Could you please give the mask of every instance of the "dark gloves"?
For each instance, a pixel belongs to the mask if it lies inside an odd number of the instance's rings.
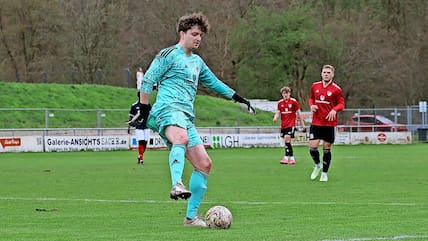
[[[139,103],[139,109],[137,113],[137,114],[134,115],[132,119],[127,122],[128,125],[134,127],[136,127],[138,124],[139,123],[148,118],[151,109],[151,105],[149,104],[143,104]]]
[[[149,104],[141,104],[140,102],[140,109],[141,119],[147,119],[149,115],[151,109],[151,105]]]
[[[240,94],[235,93],[232,97],[233,100],[237,102],[242,103],[246,105],[247,105],[247,110],[248,108],[249,113],[254,115],[256,114],[256,110],[255,109],[248,100],[247,100],[239,95]]]

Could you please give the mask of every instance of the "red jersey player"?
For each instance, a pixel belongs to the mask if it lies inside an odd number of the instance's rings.
[[[341,89],[337,84],[333,82],[334,72],[334,67],[330,65],[324,65],[321,74],[322,80],[312,84],[309,101],[310,108],[313,115],[309,135],[309,140],[310,154],[315,164],[314,170],[311,174],[311,180],[315,180],[322,169],[320,180],[324,182],[328,181],[327,173],[331,162],[331,146],[333,145],[335,137],[335,127],[337,124],[337,113],[343,110],[345,106],[343,94]],[[320,163],[320,155],[318,149],[321,140],[323,140],[323,164]]]
[[[299,104],[296,99],[291,97],[291,89],[286,86],[280,89],[283,99],[279,100],[277,104],[277,109],[275,114],[273,118],[273,122],[276,122],[279,116],[281,119],[281,136],[284,140],[285,146],[285,154],[283,158],[280,162],[282,164],[296,164],[291,143],[291,139],[294,138],[295,129],[296,121],[296,114],[299,118],[300,122],[300,127],[305,130],[305,125],[302,117]]]

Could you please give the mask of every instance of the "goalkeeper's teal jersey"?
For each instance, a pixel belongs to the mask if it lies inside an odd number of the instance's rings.
[[[154,83],[158,83],[158,92],[156,100],[151,111],[151,115],[157,116],[157,114],[163,111],[181,111],[185,113],[192,119],[194,118],[194,112],[193,107],[199,81],[206,87],[227,98],[231,99],[235,91],[219,80],[212,72],[205,63],[201,57],[196,54],[186,55],[181,46],[178,44],[161,50],[154,59],[144,76],[140,92],[151,94]]]

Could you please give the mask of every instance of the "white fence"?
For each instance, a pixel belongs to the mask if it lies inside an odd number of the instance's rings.
[[[0,152],[46,152],[69,151],[82,151],[91,150],[96,151],[133,149],[137,147],[137,141],[133,133],[127,134],[125,129],[64,129],[14,130],[0,130]],[[208,148],[231,148],[254,147],[283,147],[283,141],[279,134],[279,128],[275,127],[254,127],[232,128],[220,128],[199,128],[201,139],[204,145]],[[335,144],[412,144],[412,136],[411,132],[337,132]],[[154,148],[152,149],[167,148],[161,137],[156,133],[151,133],[151,137],[147,148]],[[297,132],[293,141],[293,145],[308,145],[307,133]]]

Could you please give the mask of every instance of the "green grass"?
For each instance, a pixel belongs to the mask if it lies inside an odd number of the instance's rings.
[[[46,128],[45,108],[49,108],[49,112],[54,114],[54,118],[48,118],[48,128],[95,128],[99,126],[103,128],[126,128],[125,123],[128,119],[129,106],[137,100],[135,89],[119,87],[83,84],[82,85],[18,83],[0,82],[0,108],[43,108],[39,110],[0,110],[0,129],[13,128]],[[273,113],[260,110],[256,116],[250,115],[236,103],[227,99],[198,95],[195,102],[196,122],[198,127],[237,126],[272,126]],[[98,109],[105,115],[98,123]],[[156,95],[154,92],[151,97],[151,104],[155,99]]]
[[[136,165],[136,151],[44,153],[0,153],[0,204],[1,210],[0,227],[0,240],[45,240],[190,240],[233,240],[237,241],[268,240],[428,240],[428,181],[427,177],[428,161],[425,144],[410,145],[379,145],[335,146],[333,150],[333,159],[328,182],[310,181],[309,176],[313,166],[306,147],[295,147],[295,153],[298,163],[293,166],[280,165],[278,161],[284,153],[282,148],[221,149],[209,150],[214,163],[209,180],[207,193],[200,209],[201,215],[214,205],[226,205],[234,214],[234,222],[230,230],[215,230],[182,227],[187,202],[169,200],[170,178],[167,162],[168,151],[146,151],[144,166]],[[191,171],[190,164],[186,163],[184,178],[186,185]],[[35,211],[43,208],[47,211]]]

